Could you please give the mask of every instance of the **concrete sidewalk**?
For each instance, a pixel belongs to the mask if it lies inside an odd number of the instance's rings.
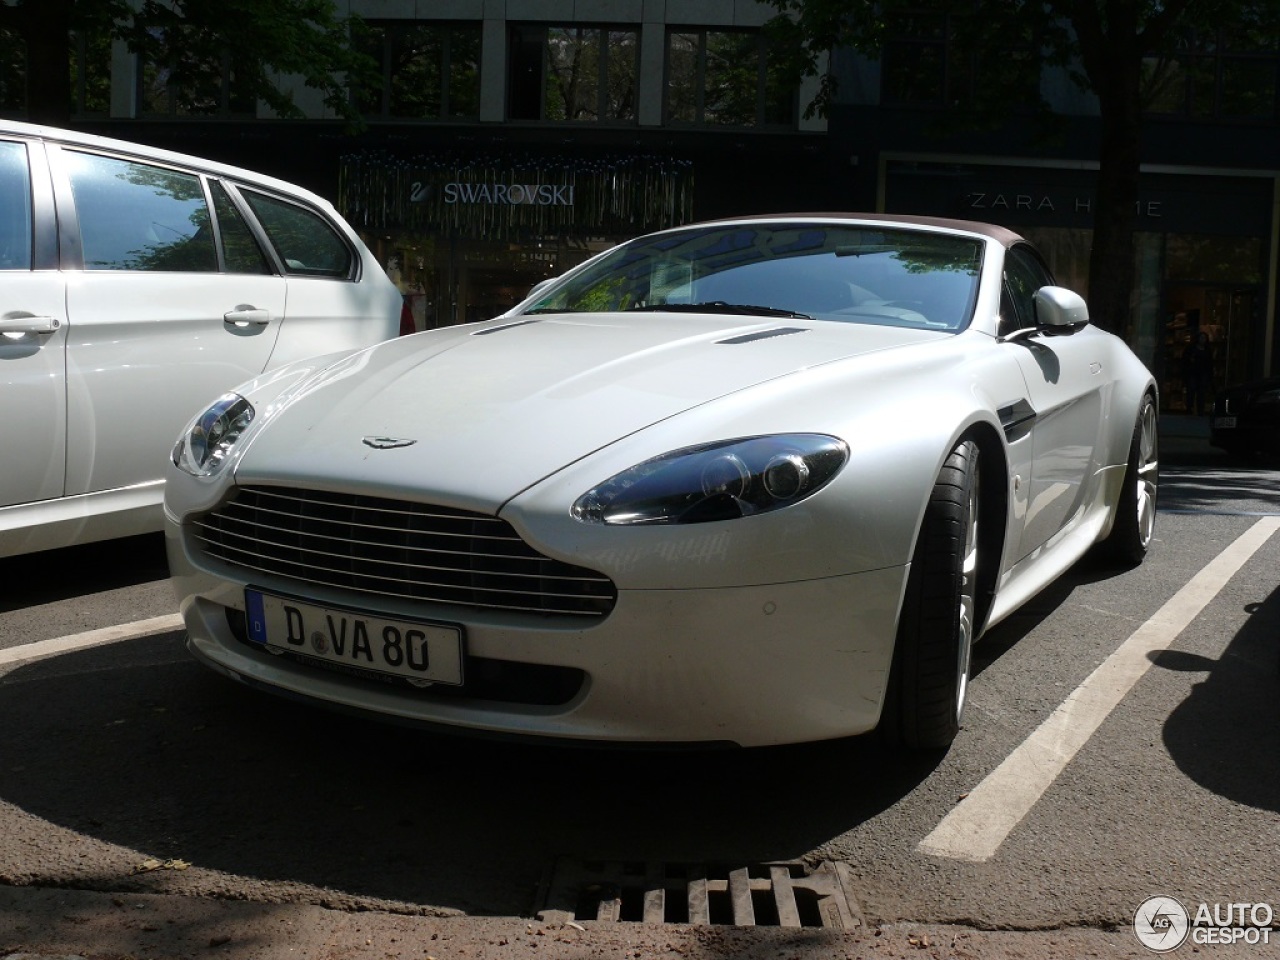
[[[1131,928],[1018,931],[980,930],[957,925],[884,924],[841,930],[624,922],[545,923],[522,918],[432,917],[371,912],[353,913],[294,903],[255,903],[182,897],[14,887],[0,887],[0,960],[121,960],[135,957],[156,960],[411,960],[623,960],[854,960],[858,958],[960,960],[1077,960],[1081,958],[1151,960]],[[1247,956],[1219,946],[1213,953],[1215,960]]]

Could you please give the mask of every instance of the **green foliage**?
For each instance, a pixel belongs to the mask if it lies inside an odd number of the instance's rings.
[[[99,46],[105,38],[122,40],[149,65],[153,79],[189,102],[187,113],[215,112],[223,97],[224,66],[230,57],[231,96],[243,104],[265,103],[282,118],[298,118],[304,115],[280,81],[291,76],[320,93],[327,108],[355,123],[359,118],[348,94],[348,83],[366,80],[377,70],[374,61],[361,51],[361,23],[358,19],[339,17],[333,0],[19,0],[13,5],[0,5],[0,31],[18,35],[28,51],[38,44],[48,54],[59,35],[68,60],[48,65],[49,76],[71,78],[72,68],[67,31],[73,31]],[[34,120],[65,122],[70,108],[67,86],[58,81],[49,89],[29,76],[26,94],[28,115]]]

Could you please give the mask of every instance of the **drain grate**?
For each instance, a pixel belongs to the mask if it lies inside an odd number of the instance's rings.
[[[851,929],[861,924],[844,864],[825,862],[813,868],[798,862],[774,862],[734,868],[711,864],[678,864],[625,861],[582,861],[559,858],[554,864],[540,890],[538,919],[548,923],[589,920],[655,923],[675,923]]]

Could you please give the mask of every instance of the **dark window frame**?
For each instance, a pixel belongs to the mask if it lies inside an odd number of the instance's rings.
[[[505,115],[508,121],[520,123],[530,122],[576,126],[634,126],[638,124],[641,53],[641,30],[636,24],[515,22],[508,24],[507,35],[508,71]],[[547,89],[551,81],[551,31],[595,32],[598,55],[593,86],[596,92],[595,117],[548,117]],[[619,116],[611,109],[611,80],[615,63],[615,46],[609,41],[614,34],[626,34],[631,37],[630,104],[629,115]],[[539,62],[534,71],[533,87],[528,80],[522,81],[519,71],[529,71],[532,58],[528,54],[537,47]],[[537,110],[530,109],[534,88],[537,92]]]
[[[259,104],[257,98],[235,90],[235,60],[231,48],[224,48],[218,53],[216,65],[210,60],[204,65],[218,76],[216,95],[210,89],[201,92],[217,101],[213,110],[201,109],[192,97],[202,91],[185,90],[172,76],[164,80],[158,75],[173,68],[164,62],[150,59],[143,53],[136,53],[136,72],[134,92],[137,116],[143,119],[162,119],[197,122],[221,119],[239,121],[257,118]],[[165,103],[161,109],[152,107],[152,90],[162,90]],[[183,49],[183,41],[179,38],[165,44],[170,51]],[[152,31],[171,29],[181,32],[185,27],[179,26],[173,28],[153,27]]]
[[[663,118],[665,126],[704,129],[763,130],[773,132],[799,130],[799,90],[789,90],[788,102],[782,112],[784,120],[773,120],[771,114],[769,39],[765,31],[755,28],[683,25],[669,24],[664,35]],[[753,119],[746,123],[721,122],[708,118],[708,62],[711,34],[747,38],[754,37],[756,62]],[[693,81],[693,119],[675,119],[672,100],[673,76],[672,39],[677,36],[697,37]]]
[[[379,88],[376,94],[377,110],[370,109],[370,101],[374,99],[373,91],[362,91],[353,87],[351,91],[352,101],[368,121],[463,121],[479,119],[483,64],[482,59],[483,25],[481,21],[461,20],[424,20],[371,19],[364,22],[378,50],[369,49],[379,65]],[[440,30],[440,62],[436,64],[439,74],[439,111],[433,115],[416,115],[393,112],[393,99],[395,80],[394,46],[398,38],[396,30]],[[475,57],[474,89],[471,98],[475,109],[463,111],[456,110],[453,84],[453,65],[460,34],[463,30],[474,31]]]

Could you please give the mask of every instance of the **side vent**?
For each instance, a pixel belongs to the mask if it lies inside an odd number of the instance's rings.
[[[723,344],[741,344],[795,334],[808,332],[806,328],[788,327],[780,327],[738,336],[716,342]]]

